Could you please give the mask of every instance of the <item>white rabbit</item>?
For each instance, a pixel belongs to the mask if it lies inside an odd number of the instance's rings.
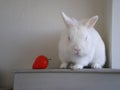
[[[91,65],[91,67],[96,69],[98,68],[102,68],[106,61],[105,48],[105,47],[104,43],[102,39],[98,33],[95,29],[94,26],[96,23],[98,19],[98,16],[94,16],[91,18],[87,20],[77,21],[76,19],[68,17],[68,16],[64,14],[66,13],[62,13],[62,16],[67,28],[68,29],[64,31],[61,36],[59,44],[59,55],[61,62],[61,64],[60,68],[68,68],[66,67],[70,64],[68,63],[73,63],[73,65],[69,68],[74,69],[82,69],[86,66]]]

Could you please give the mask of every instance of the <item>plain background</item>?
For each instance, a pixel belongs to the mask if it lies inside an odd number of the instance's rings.
[[[35,58],[39,55],[43,54],[52,59],[49,63],[49,68],[59,68],[60,63],[58,55],[58,44],[60,36],[60,34],[65,28],[64,22],[63,21],[61,17],[61,12],[63,11],[69,16],[74,17],[79,20],[80,20],[84,18],[89,18],[95,15],[99,15],[99,20],[96,25],[96,28],[102,37],[106,44],[106,47],[109,43],[108,39],[109,35],[109,34],[106,28],[106,0],[0,0],[0,87],[12,87],[13,83],[13,71],[16,69],[31,69],[33,63]],[[107,51],[109,51],[109,47],[107,47]]]

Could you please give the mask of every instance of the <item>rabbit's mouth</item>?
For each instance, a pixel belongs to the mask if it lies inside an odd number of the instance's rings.
[[[76,52],[78,53],[74,53],[75,56],[80,57],[82,56],[80,52]]]
[[[74,56],[78,57],[82,57],[86,55],[86,53],[81,52],[78,52],[74,53]]]

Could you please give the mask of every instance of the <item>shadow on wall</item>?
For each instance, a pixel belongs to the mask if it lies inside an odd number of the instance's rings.
[[[3,86],[3,80],[4,82],[3,78],[2,71],[0,68],[0,81],[1,83],[2,82],[1,84],[0,82],[0,86],[1,88]],[[0,88],[0,90],[1,90],[1,89]]]
[[[4,72],[1,68],[0,71],[0,90],[12,90],[13,86],[13,81],[14,83],[13,79],[14,79],[13,71],[11,70],[7,71],[9,70],[4,70]]]

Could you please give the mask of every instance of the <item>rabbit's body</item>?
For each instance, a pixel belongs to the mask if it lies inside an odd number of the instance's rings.
[[[102,68],[102,67],[105,63],[105,57],[106,59],[105,52],[105,47],[104,43],[102,39],[98,33],[93,27],[89,27],[85,24],[81,22],[80,24],[80,22],[78,23],[74,18],[74,21],[72,20],[63,13],[63,18],[67,26],[67,30],[68,28],[69,30],[64,31],[61,36],[61,38],[59,44],[59,56],[62,63],[60,67],[63,68],[67,68],[67,67],[69,63],[73,63],[74,64],[70,67],[73,69],[82,69],[83,67],[89,65],[90,63],[92,67],[95,68]],[[86,23],[88,24],[87,21]],[[92,24],[93,26],[93,23]]]

